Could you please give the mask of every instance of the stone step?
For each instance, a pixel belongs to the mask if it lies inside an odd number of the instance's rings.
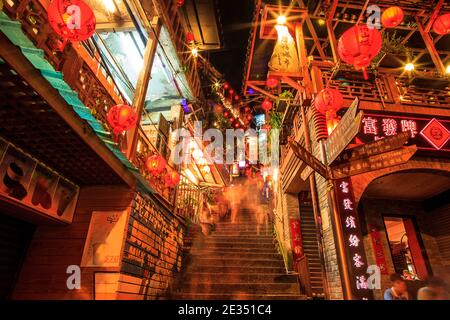
[[[272,267],[249,266],[233,265],[222,266],[194,264],[187,267],[187,274],[194,272],[198,272],[215,273],[218,275],[225,273],[261,273],[282,274],[286,272],[285,268],[284,266]]]
[[[183,288],[181,292],[186,293],[210,293],[231,294],[236,293],[259,294],[299,294],[297,283],[230,283],[190,282],[183,283]]]
[[[253,253],[261,253],[274,254],[278,254],[278,251],[275,246],[273,246],[265,248],[231,248],[227,247],[215,248],[202,247],[198,246],[200,247],[192,248],[190,252],[195,253],[193,252],[200,253],[204,251],[207,252],[215,252],[234,253],[238,253],[246,255],[246,254]]]
[[[210,258],[201,257],[197,257],[191,260],[188,267],[199,265],[204,266],[229,267],[228,266],[253,267],[278,267],[283,268],[284,266],[283,260],[279,259],[275,260],[276,259],[253,259],[245,257],[239,258],[220,257]]]
[[[201,247],[211,249],[224,248],[235,248],[250,249],[255,248],[264,249],[269,249],[274,247],[274,245],[273,241],[263,242],[230,242],[218,241],[210,240],[206,240],[201,243]]]
[[[307,300],[307,296],[296,294],[258,294],[241,293],[223,294],[219,293],[217,294],[205,293],[201,294],[189,293],[181,293],[173,296],[172,299],[179,300]]]
[[[298,284],[297,275],[284,274],[268,273],[225,273],[218,275],[217,273],[199,272],[191,272],[182,276],[183,283],[192,282],[202,283],[201,282],[208,283],[206,282],[213,283],[293,283]]]
[[[212,234],[212,236],[243,236],[243,237],[248,236],[267,236],[274,237],[274,233],[273,230],[261,230],[258,232],[257,230],[251,231],[245,231],[232,230],[228,231],[220,230],[215,230]]]
[[[205,238],[205,240],[212,240],[222,242],[220,241],[233,242],[245,242],[270,243],[274,243],[275,239],[273,236],[267,235],[263,235],[257,236],[259,235],[238,236],[226,236],[219,234],[213,234]]]
[[[251,259],[282,259],[282,255],[278,253],[275,249],[273,251],[263,252],[257,252],[249,251],[251,252],[234,251],[216,250],[192,249],[190,252],[192,259],[196,259],[198,257],[208,258],[219,257],[223,257],[228,259],[239,258],[245,257]]]

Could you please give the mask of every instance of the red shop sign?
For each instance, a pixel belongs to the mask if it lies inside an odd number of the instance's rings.
[[[374,226],[373,225],[369,225],[370,234],[375,255],[377,265],[380,269],[381,274],[389,274],[383,247],[381,238],[379,230]]]

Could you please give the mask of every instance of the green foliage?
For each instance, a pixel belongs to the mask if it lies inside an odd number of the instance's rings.
[[[274,111],[271,111],[270,114],[270,118],[269,122],[270,126],[274,129],[281,129],[282,123],[282,113]]]
[[[406,46],[403,42],[405,38],[402,36],[397,36],[396,30],[393,32],[387,32],[383,33],[383,39],[382,48],[379,54],[373,59],[372,64],[373,67],[376,68],[384,57],[388,54],[399,55],[406,55],[408,61],[412,61],[412,52],[410,48]]]

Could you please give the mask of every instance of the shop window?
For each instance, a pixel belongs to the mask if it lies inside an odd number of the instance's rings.
[[[407,280],[425,280],[428,276],[429,273],[425,256],[425,250],[419,233],[416,227],[413,217],[384,217],[384,221],[395,271],[396,272],[403,275]]]

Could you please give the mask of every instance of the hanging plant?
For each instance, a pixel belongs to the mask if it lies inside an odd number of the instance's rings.
[[[411,49],[404,44],[404,40],[405,38],[401,36],[397,36],[397,32],[395,31],[393,32],[387,32],[383,33],[382,49],[378,55],[373,59],[372,64],[372,68],[377,68],[380,63],[387,54],[400,55],[406,55],[407,61],[412,61],[412,53]]]
[[[292,99],[294,99],[294,94],[291,92],[287,90],[285,90],[281,93],[280,93],[276,101],[277,108],[278,110],[279,104],[282,102],[280,101],[285,101],[286,103],[286,107],[289,107]]]
[[[272,111],[271,113],[270,111],[270,116],[269,123],[272,129],[281,129],[282,123],[282,113],[274,111]]]

